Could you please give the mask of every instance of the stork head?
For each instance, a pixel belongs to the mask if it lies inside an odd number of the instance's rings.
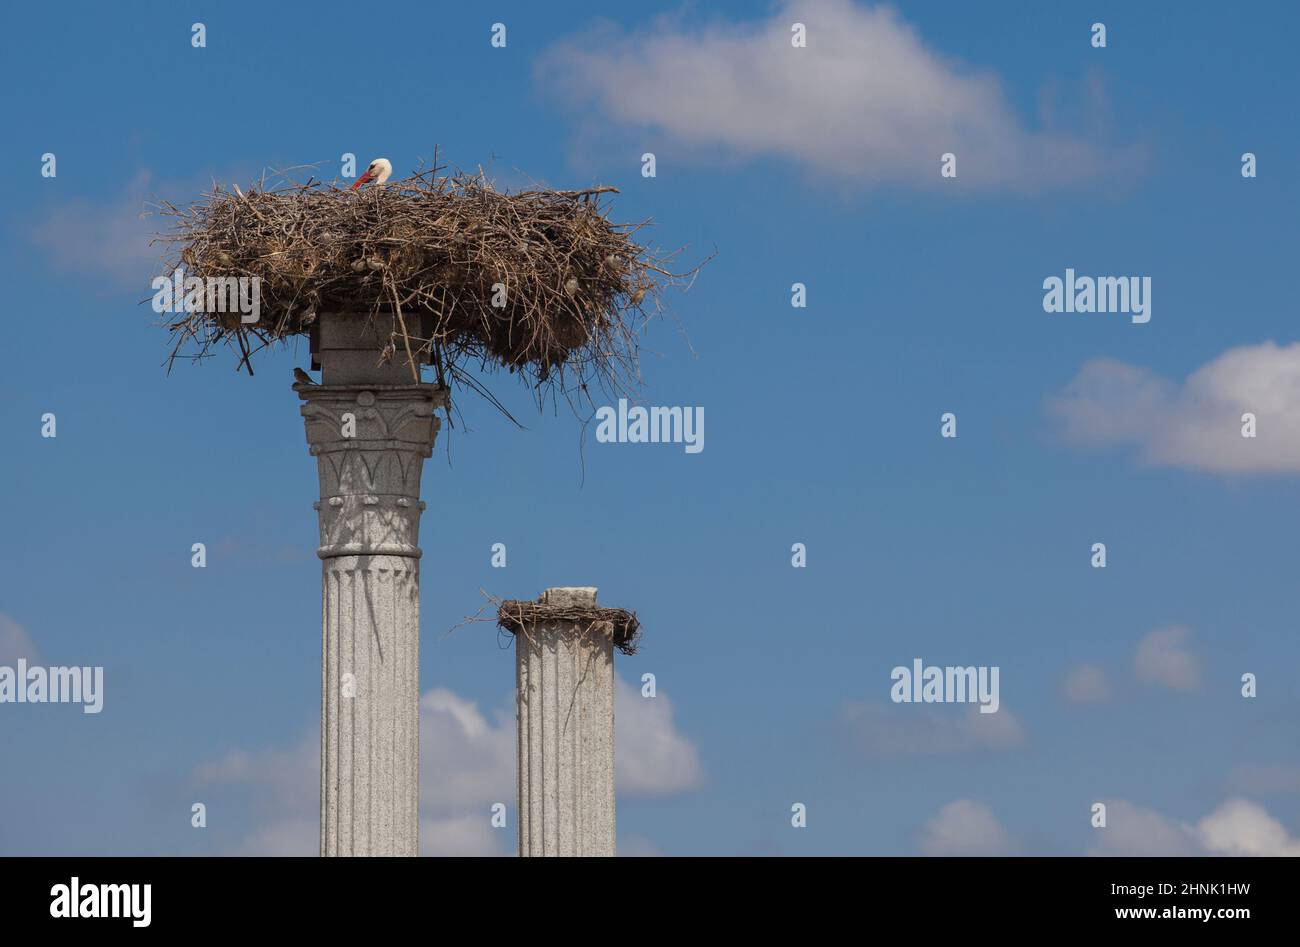
[[[385,158],[376,158],[371,162],[366,170],[352,185],[351,190],[356,190],[366,183],[372,182],[377,185],[381,185],[388,180],[392,172],[391,162]]]

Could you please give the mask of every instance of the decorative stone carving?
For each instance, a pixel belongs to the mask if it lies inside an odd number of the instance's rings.
[[[434,385],[388,386],[371,389],[346,386],[294,386],[306,403],[302,407],[311,454],[317,457],[321,496],[318,508],[322,544],[317,554],[323,559],[347,555],[393,555],[419,557],[418,536],[419,517],[425,505],[418,500],[423,460],[430,455],[441,422],[433,411],[446,403],[446,390]]]
[[[321,855],[414,855],[418,853],[419,519],[425,505],[419,498],[423,460],[430,455],[440,424],[434,409],[446,404],[446,391],[434,385],[297,385],[310,451],[317,458],[320,487],[318,510],[322,567],[322,630]]]

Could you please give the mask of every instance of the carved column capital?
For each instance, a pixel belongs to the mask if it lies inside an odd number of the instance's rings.
[[[390,555],[417,558],[422,554],[418,544],[419,518],[424,506],[419,497],[423,460],[430,455],[441,423],[434,410],[446,405],[446,390],[434,384],[351,386],[297,384],[310,452],[317,458],[321,497],[317,505],[321,535],[320,558],[362,555]]]

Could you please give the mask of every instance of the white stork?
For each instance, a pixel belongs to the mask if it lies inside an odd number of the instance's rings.
[[[369,165],[366,171],[355,182],[349,189],[355,191],[367,183],[372,182],[377,186],[384,184],[392,174],[392,164],[387,158],[376,158]]]

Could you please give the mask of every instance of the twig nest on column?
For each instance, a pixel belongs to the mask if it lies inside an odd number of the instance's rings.
[[[497,625],[507,633],[528,636],[531,628],[537,624],[560,621],[574,622],[579,633],[601,633],[610,635],[616,648],[626,655],[636,654],[641,628],[637,615],[624,609],[574,604],[552,604],[541,601],[505,600],[500,602],[497,615]]]
[[[467,175],[435,168],[383,186],[354,192],[318,182],[262,184],[244,191],[216,187],[190,206],[160,204],[173,229],[157,238],[171,249],[167,277],[183,262],[186,276],[204,279],[257,278],[260,311],[256,322],[222,320],[214,313],[179,311],[167,324],[173,333],[173,358],[205,358],[219,345],[231,345],[245,367],[258,350],[311,331],[316,312],[344,312],[394,325],[392,344],[401,352],[408,347],[433,366],[438,382],[485,391],[466,371],[507,367],[541,389],[583,393],[592,381],[612,392],[637,388],[639,337],[665,286],[688,284],[700,267],[678,273],[669,268],[673,255],[653,252],[634,237],[647,224],[614,224],[600,203],[612,186],[575,191],[536,189],[510,194],[493,188],[481,174]]]

